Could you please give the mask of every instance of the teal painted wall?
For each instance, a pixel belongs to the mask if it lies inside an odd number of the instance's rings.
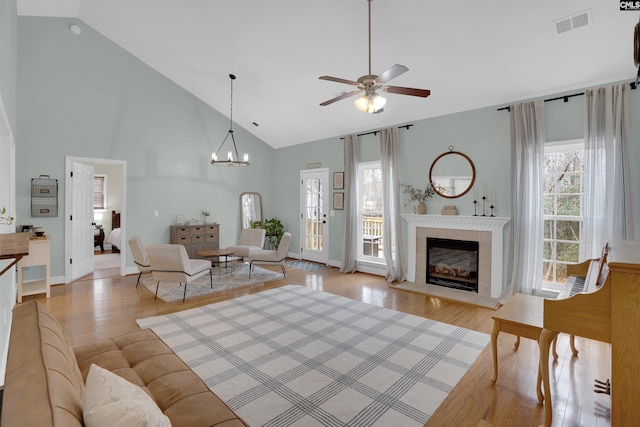
[[[238,124],[233,125],[240,152],[248,152],[253,162],[249,168],[222,168],[209,165],[211,152],[217,150],[228,130],[228,119],[80,21],[63,18],[18,17],[18,41],[18,132],[20,139],[16,155],[17,171],[16,189],[18,212],[27,223],[44,227],[52,242],[52,276],[64,276],[64,258],[65,156],[120,160],[127,161],[127,218],[128,236],[139,235],[146,244],[169,241],[169,225],[175,223],[176,215],[200,219],[202,210],[212,211],[212,220],[221,224],[221,247],[235,243],[239,232],[239,194],[244,191],[255,191],[263,194],[265,214],[270,215],[277,207],[272,203],[274,150],[250,134]],[[46,173],[59,181],[59,215],[54,218],[30,218],[30,179]],[[76,36],[68,28],[75,22],[83,27],[82,35]],[[226,91],[218,95],[227,100],[230,94]],[[159,210],[159,217],[154,217],[154,210]],[[134,266],[129,255],[128,266]]]

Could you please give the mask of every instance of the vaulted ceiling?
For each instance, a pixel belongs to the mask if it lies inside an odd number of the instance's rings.
[[[394,64],[402,64],[410,69],[389,84],[432,90],[428,99],[387,93],[387,106],[382,114],[366,114],[353,107],[354,97],[323,107],[318,104],[354,88],[349,85],[319,80],[318,76],[329,75],[354,80],[368,72],[367,0],[17,0],[19,15],[36,16],[76,17],[228,117],[229,113],[229,74],[234,73],[234,122],[276,148],[488,106],[495,106],[635,77],[632,37],[640,13],[619,10],[619,2],[611,0],[377,0],[372,2],[372,74],[379,74]]]

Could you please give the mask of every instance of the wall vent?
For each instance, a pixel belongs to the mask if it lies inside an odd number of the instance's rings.
[[[553,22],[555,29],[557,35],[577,29],[583,27],[592,25],[592,21],[591,10],[589,9],[567,17],[563,18],[559,20]]]

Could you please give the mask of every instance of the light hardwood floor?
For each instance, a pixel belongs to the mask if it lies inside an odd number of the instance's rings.
[[[121,334],[138,329],[135,319],[165,314],[294,283],[361,301],[444,322],[490,334],[493,323],[491,318],[494,310],[394,289],[381,277],[361,273],[343,274],[333,267],[312,272],[287,267],[287,279],[217,293],[181,302],[167,303],[154,299],[152,294],[142,286],[135,288],[137,275],[117,278],[117,270],[103,270],[68,285],[53,286],[49,300],[41,296],[32,296],[25,299],[37,299],[48,306],[64,328],[74,346]],[[498,341],[499,361],[499,375],[495,387],[490,384],[493,366],[490,344],[484,351],[425,426],[537,426],[543,422],[543,406],[537,403],[535,388],[538,357],[537,344],[524,338],[518,351],[513,351],[514,335],[501,334]],[[610,426],[610,396],[593,393],[593,378],[605,379],[610,377],[610,349],[608,345],[590,340],[575,338],[580,356],[572,359],[567,336],[560,335],[558,344],[559,360],[551,368],[554,417],[554,426]]]

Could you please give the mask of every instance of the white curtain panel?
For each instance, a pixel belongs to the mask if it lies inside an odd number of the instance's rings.
[[[358,145],[358,139],[357,135],[348,135],[344,137],[344,166],[345,188],[343,219],[343,236],[342,249],[341,272],[346,273],[355,272],[357,268],[358,244],[358,221],[357,198]]]
[[[543,231],[544,227],[543,190],[542,184],[544,151],[544,112],[543,101],[521,103],[510,107],[511,137],[511,163],[512,171],[511,204],[512,220],[509,262],[509,291],[515,293],[538,294],[542,287]]]
[[[387,268],[386,281],[391,282],[402,282],[406,280],[406,273],[404,267],[404,258],[400,210],[399,156],[399,145],[398,128],[381,129],[381,161],[383,192],[383,253]]]
[[[632,175],[631,160],[629,153],[630,113],[629,87],[626,83],[585,91],[585,160],[582,239],[580,259],[599,258],[602,246],[608,241],[614,239],[633,240],[637,239],[635,223],[636,202],[633,198],[635,187]]]

